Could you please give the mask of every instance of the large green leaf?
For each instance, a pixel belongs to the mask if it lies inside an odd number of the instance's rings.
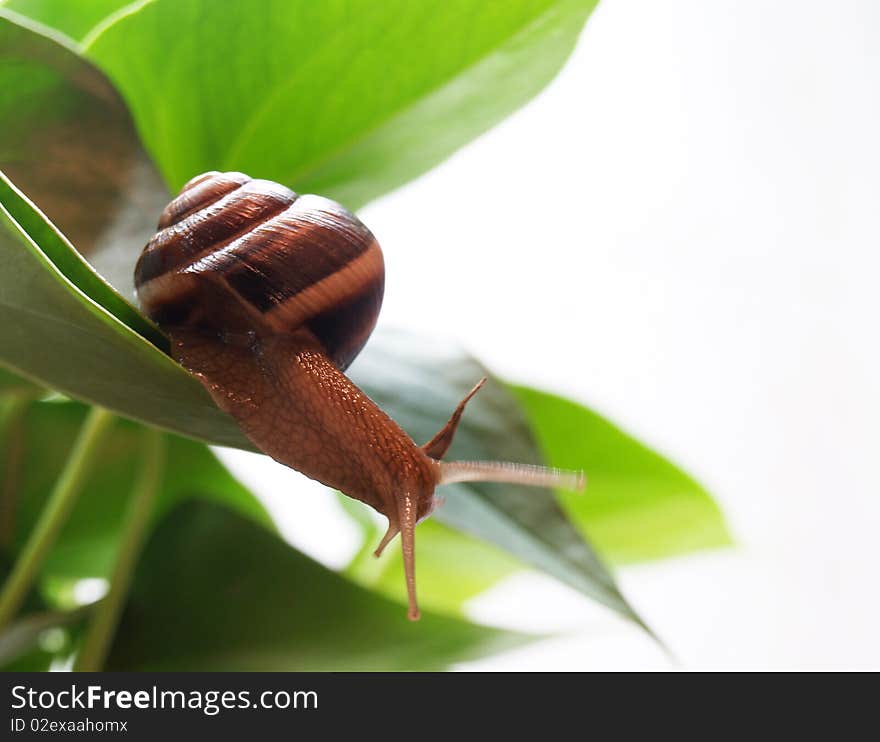
[[[72,39],[80,41],[93,29],[115,12],[132,5],[132,0],[61,0],[0,0],[0,6],[24,15],[61,32]]]
[[[584,469],[589,475],[587,496],[559,492],[561,502],[570,519],[579,526],[598,551],[612,562],[623,564],[657,559],[700,549],[729,545],[732,541],[718,506],[698,483],[676,466],[643,445],[597,414],[574,402],[539,390],[513,385],[512,389],[529,420],[548,462],[553,466]]]
[[[142,426],[121,419],[114,425],[113,432],[103,440],[82,495],[43,566],[43,577],[73,579],[108,576],[119,545],[120,528],[124,521],[133,479],[142,449]],[[28,408],[24,426],[24,457],[18,489],[13,545],[16,552],[30,533],[49,493],[63,466],[87,412],[86,406],[73,402],[36,402]],[[269,527],[269,516],[251,493],[231,476],[205,445],[169,434],[165,441],[167,457],[153,519],[157,519],[185,498],[197,497],[219,502]]]
[[[127,297],[132,292],[131,264],[155,226],[157,216],[168,197],[159,175],[143,150],[125,104],[105,76],[56,36],[47,36],[10,19],[8,12],[0,7],[0,142],[0,168],[34,200],[104,275],[110,277]]]
[[[197,173],[213,169],[237,169],[337,199],[353,209],[426,171],[530,99],[547,84],[567,58],[596,0],[382,0],[260,0],[244,3],[218,3],[211,0],[155,0],[107,25],[86,44],[85,53],[108,73],[128,101],[144,141],[173,189]]]
[[[522,644],[524,637],[425,612],[419,624],[409,622],[401,606],[355,585],[300,554],[265,529],[222,508],[192,502],[174,513],[157,528],[139,563],[131,595],[108,660],[109,670],[247,670],[296,671],[439,670],[451,664]]]

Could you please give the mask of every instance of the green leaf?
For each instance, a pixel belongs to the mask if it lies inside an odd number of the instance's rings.
[[[72,652],[70,632],[66,629],[77,626],[87,612],[87,608],[78,608],[72,611],[52,610],[38,591],[32,590],[27,594],[19,617],[0,634],[0,672],[47,671],[55,659],[64,657]],[[5,549],[0,554],[0,584],[4,583],[12,566],[11,555]]]
[[[64,40],[21,25],[7,10],[0,8],[0,155],[0,168],[35,202],[93,264],[129,297],[132,293],[132,263],[155,227],[156,217],[168,200],[163,182],[142,147],[127,109],[115,89],[100,71],[73,51]]]
[[[423,607],[446,614],[461,614],[464,603],[482,593],[505,577],[522,569],[523,565],[498,548],[446,526],[434,517],[420,523],[417,532],[419,601]],[[346,574],[360,584],[390,597],[403,604],[407,601],[404,570],[398,549],[388,548],[380,558],[374,558],[373,552],[383,532],[384,528],[369,528],[363,530],[363,547],[346,569]],[[342,496],[342,499],[356,507],[367,507]]]
[[[525,637],[426,613],[418,623],[408,622],[400,605],[362,589],[290,548],[274,534],[220,507],[191,503],[174,512],[155,532],[140,560],[130,598],[107,663],[108,670],[267,671],[312,671],[433,670],[523,644]]]
[[[138,469],[143,429],[136,423],[121,420],[114,424],[113,432],[102,443],[97,463],[87,481],[83,494],[43,566],[43,579],[75,579],[87,577],[106,577],[110,572],[119,544],[119,529],[124,520],[134,472]],[[87,406],[74,402],[37,402],[28,408],[24,424],[23,460],[15,510],[14,550],[18,551],[31,531],[54,482],[58,477],[87,411]],[[264,509],[248,490],[234,479],[203,444],[168,434],[166,438],[167,460],[154,516],[154,521],[186,498],[196,497],[218,502],[271,528],[271,520]]]
[[[24,196],[0,170],[0,202],[7,211],[10,217],[39,247],[48,260],[63,273],[65,277],[91,299],[102,306],[128,326],[157,346],[165,346],[167,342],[161,332],[136,309],[113,289],[72,246],[55,226],[29,202]]]
[[[0,395],[17,395],[21,394],[26,395],[36,394],[39,388],[0,365]]]
[[[72,642],[68,626],[81,624],[87,612],[86,608],[73,611],[48,611],[30,612],[18,619],[0,635],[0,672],[48,671],[55,659],[64,657],[72,652]]]
[[[354,209],[428,170],[533,97],[549,82],[567,58],[596,0],[422,0],[324,0],[266,0],[244,3],[217,3],[210,0],[156,0],[119,19],[85,41],[85,53],[110,75],[128,102],[145,143],[172,188],[178,188],[194,174],[213,169],[237,169],[339,200]]]
[[[560,499],[566,512],[600,553],[614,563],[623,564],[657,559],[700,549],[729,545],[731,539],[718,506],[697,482],[674,465],[595,413],[576,403],[548,393],[520,386],[510,386],[530,422],[548,462],[553,466],[584,469],[588,475],[588,489],[583,497],[560,491]]]
[[[24,422],[28,409],[32,403],[41,393],[38,389],[10,374],[6,374],[0,367],[0,554],[9,554],[12,543],[17,494],[22,476],[22,463],[24,452]]]
[[[155,346],[164,347],[164,338],[140,313],[92,271],[47,217],[0,172],[0,259],[5,267],[0,276],[0,305],[5,317],[0,326],[0,362],[41,385],[108,407],[125,416],[184,431],[187,435],[244,448],[249,445],[231,418],[219,411],[199,384]],[[145,224],[152,226],[165,201],[164,189],[141,149],[125,106],[102,74],[60,42],[10,20],[0,8],[0,110],[5,125],[0,131],[0,164],[17,172],[50,212],[61,218],[64,227],[104,246],[97,257],[110,252],[123,268],[110,270],[122,291],[131,286],[134,261],[143,243]]]
[[[77,0],[73,2],[69,0],[0,0],[0,6],[23,15],[59,31],[72,39],[81,41],[90,31],[115,12],[133,4],[131,0]]]
[[[65,253],[56,255],[54,264],[12,214],[30,211],[30,218],[37,221],[44,219],[31,204],[12,188],[0,172],[0,262],[5,267],[0,276],[0,305],[5,319],[0,325],[0,362],[45,387],[56,389],[76,398],[105,406],[123,415],[221,444],[247,447],[246,440],[230,417],[219,411],[199,383],[151,343],[79,289],[56,267],[59,262],[70,272],[70,264],[79,261],[79,256],[64,242]],[[101,301],[112,289],[106,286],[94,296]]]

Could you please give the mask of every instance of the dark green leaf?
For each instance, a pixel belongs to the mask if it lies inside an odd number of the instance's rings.
[[[26,197],[9,181],[4,173],[0,170],[0,202],[11,217],[20,227],[39,247],[49,261],[73,284],[88,297],[105,308],[124,323],[157,346],[163,346],[167,344],[161,332],[106,282],[72,246],[54,225],[30,203]]]
[[[14,523],[17,500],[23,474],[22,470],[24,454],[25,420],[28,409],[40,393],[37,389],[11,375],[7,375],[0,370],[0,554],[9,555],[12,547]]]
[[[108,73],[129,103],[145,143],[173,189],[200,172],[213,169],[236,169],[334,198],[354,209],[424,172],[533,97],[554,76],[570,52],[596,0],[421,0],[324,0],[263,0],[245,3],[218,3],[211,0],[156,0],[110,24],[86,43],[85,53]]]
[[[20,214],[28,209],[32,221],[38,222],[43,216],[10,187],[0,188],[0,300],[4,320],[0,325],[0,361],[45,387],[56,389],[76,398],[100,404],[123,415],[227,445],[246,446],[246,441],[231,418],[218,410],[199,383],[151,343],[76,287],[64,274],[79,257],[64,242],[55,244],[67,251],[53,256],[68,269],[61,272],[11,214],[11,209]]]
[[[46,36],[12,21],[0,7],[0,157],[0,168],[22,189],[96,267],[129,297],[132,291],[132,264],[155,226],[156,219],[168,198],[161,179],[141,146],[125,104],[101,72],[80,57],[59,38]],[[77,284],[88,294],[91,282],[79,267],[72,265],[86,280]],[[23,224],[28,231],[35,225]],[[42,244],[38,234],[31,235]]]
[[[303,556],[267,530],[220,507],[192,503],[181,508],[159,526],[146,548],[136,574],[131,596],[108,661],[109,670],[238,670],[305,671],[434,670],[521,644],[524,637],[428,613],[417,624],[407,621],[403,607],[359,587]]]
[[[248,445],[231,418],[218,411],[200,385],[156,348],[164,343],[159,331],[89,268],[54,225],[0,172],[0,259],[5,267],[0,276],[0,306],[5,320],[0,325],[0,361],[43,385],[111,408],[126,416],[167,427],[183,426],[189,435],[240,446]],[[7,124],[0,132],[0,163],[15,170],[44,203],[87,242],[92,238],[122,246],[129,227],[140,236],[128,253],[118,286],[129,287],[135,258],[143,242],[144,223],[154,223],[164,197],[156,176],[140,177],[150,170],[123,104],[101,73],[59,42],[16,24],[0,12],[0,97],[0,110]],[[125,214],[141,214],[140,227]]]
[[[587,494],[580,496],[560,491],[561,502],[570,519],[579,526],[599,552],[613,562],[627,563],[657,559],[698,549],[729,545],[731,540],[719,508],[700,485],[670,462],[644,446],[595,413],[571,401],[537,390],[514,386],[512,390],[524,409],[548,462],[554,466],[584,469],[588,474]]]
[[[67,627],[81,623],[88,611],[82,609],[74,611],[50,611],[30,612],[15,621],[0,636],[0,671],[7,672],[40,671],[49,670],[54,659],[70,654],[72,650],[72,643]]]
[[[70,611],[52,610],[37,590],[31,590],[27,595],[19,617],[0,634],[0,672],[47,671],[54,660],[68,655],[72,650],[70,632],[66,629],[77,626],[88,609],[77,609]],[[4,550],[0,554],[0,585],[4,582],[12,566],[12,555]]]
[[[39,388],[11,371],[0,365],[0,395],[6,395],[11,394],[15,395],[36,393]]]

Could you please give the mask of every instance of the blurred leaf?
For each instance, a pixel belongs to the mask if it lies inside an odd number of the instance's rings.
[[[444,525],[434,517],[419,524],[417,531],[417,549],[419,600],[422,607],[446,614],[460,614],[466,601],[485,591],[503,578],[522,569],[523,565],[499,549]],[[374,558],[373,552],[385,528],[363,528],[363,547],[346,570],[346,574],[360,584],[393,598],[403,605],[406,601],[406,589],[404,572],[398,548],[388,548],[380,558]],[[367,510],[366,506],[343,496],[339,496],[354,509]]]
[[[0,365],[0,395],[26,393],[24,394],[36,393],[39,388],[11,371]]]
[[[576,403],[545,392],[514,385],[511,390],[522,405],[548,462],[553,466],[584,469],[589,474],[586,495],[560,492],[560,499],[566,512],[600,553],[611,561],[622,564],[657,559],[699,549],[729,545],[731,539],[719,507],[700,485],[670,462],[641,444],[595,413]]]
[[[74,40],[80,41],[96,26],[109,16],[124,7],[132,5],[132,0],[70,0],[0,0],[0,6],[28,17],[40,23],[57,30]]]
[[[37,590],[31,590],[27,595],[19,617],[0,634],[0,672],[47,671],[55,659],[69,654],[71,650],[71,635],[66,629],[80,622],[87,609],[77,609],[73,611],[51,610]],[[0,552],[0,584],[4,583],[12,564],[10,554]]]
[[[261,0],[245,3],[219,3],[208,0],[155,0],[118,19],[86,42],[85,53],[110,75],[128,102],[145,143],[172,188],[179,188],[189,177],[210,169],[237,169],[339,200],[353,210],[428,170],[532,98],[555,75],[571,51],[596,0],[423,0],[324,0]]]
[[[38,388],[7,374],[0,369],[0,553],[8,555],[12,545],[15,514],[22,475],[24,452],[24,421],[29,407],[42,393]]]
[[[357,586],[287,546],[279,537],[220,507],[191,503],[178,509],[157,528],[140,561],[131,595],[107,663],[108,670],[267,671],[312,671],[433,670],[523,644],[525,637],[426,613],[418,624],[407,621],[403,607]]]
[[[125,104],[102,73],[78,55],[57,36],[50,37],[20,25],[0,7],[0,144],[0,167],[44,211],[105,276],[110,277],[126,296],[132,296],[132,264],[155,227],[157,216],[167,201],[167,194],[158,172],[143,150]]]
[[[44,579],[106,577],[110,571],[118,548],[119,530],[124,520],[133,478],[141,453],[142,427],[132,421],[118,421],[101,446],[97,463],[89,477],[84,492],[41,570]],[[63,465],[87,412],[87,406],[73,402],[41,402],[29,406],[25,422],[24,458],[17,510],[14,545],[19,550],[30,532]],[[262,506],[244,486],[237,482],[203,444],[171,435],[166,435],[167,461],[154,517],[154,521],[185,498],[197,497],[221,503],[271,528],[271,520]]]
[[[73,611],[45,611],[27,613],[10,625],[0,636],[0,671],[7,672],[42,671],[49,670],[54,660],[72,652],[72,644],[70,635],[66,628],[82,621],[87,613],[87,608]]]

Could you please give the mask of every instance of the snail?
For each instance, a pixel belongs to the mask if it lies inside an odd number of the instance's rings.
[[[141,307],[169,338],[173,358],[201,381],[219,407],[233,416],[249,439],[261,450],[283,464],[367,504],[388,518],[388,528],[375,552],[377,557],[399,532],[401,539],[410,620],[419,618],[415,578],[415,525],[434,511],[436,486],[460,481],[490,481],[582,489],[584,473],[502,462],[443,461],[466,405],[484,382],[484,378],[464,397],[436,437],[420,447],[344,374],[375,327],[384,291],[384,261],[378,241],[362,222],[338,203],[316,195],[298,195],[282,185],[235,172],[209,172],[191,179],[162,212],[157,232],[144,249],[135,267],[135,284]]]

